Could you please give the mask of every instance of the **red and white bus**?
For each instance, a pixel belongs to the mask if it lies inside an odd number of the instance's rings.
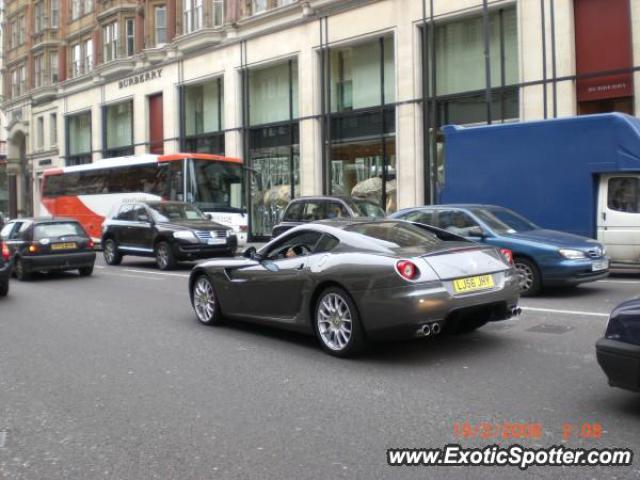
[[[175,200],[193,203],[215,221],[232,227],[236,232],[240,244],[246,244],[248,219],[243,203],[243,163],[240,159],[207,154],[191,154],[179,153],[168,155],[143,155],[105,159],[93,163],[48,170],[44,172],[42,184],[41,211],[43,215],[71,217],[79,221],[94,240],[100,241],[102,223],[114,205],[124,200]]]

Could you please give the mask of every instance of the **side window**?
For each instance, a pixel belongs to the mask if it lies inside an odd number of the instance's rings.
[[[131,215],[134,221],[141,222],[149,222],[150,218],[149,214],[144,206],[140,205],[136,205],[133,209]]]
[[[608,198],[607,200],[608,208],[612,210],[630,213],[640,213],[640,178],[624,177],[609,178],[608,187]]]
[[[326,211],[325,218],[331,219],[338,218],[349,218],[350,216],[347,210],[343,204],[336,202],[328,202],[326,205]]]
[[[428,225],[434,225],[433,212],[431,211],[426,211],[418,210],[416,211],[412,211],[402,218],[405,220],[413,222],[420,223]]]
[[[327,234],[324,234],[318,243],[313,253],[324,253],[328,252],[332,250],[339,244],[339,240],[331,235]]]
[[[462,236],[469,236],[469,231],[473,228],[479,226],[469,215],[464,212],[455,210],[438,211],[438,226],[443,229],[454,234]]]
[[[11,234],[14,229],[15,223],[8,223],[8,224],[4,226],[0,232],[0,239],[4,239],[5,240],[9,239]]]
[[[134,206],[132,205],[124,205],[122,206],[121,206],[118,214],[116,218],[116,220],[128,221],[132,221],[133,219],[133,214]]]
[[[311,231],[301,231],[291,235],[286,236],[269,250],[266,257],[272,260],[277,260],[299,256],[304,256],[314,252],[316,246],[322,235],[322,233]]]
[[[297,222],[301,221],[304,204],[304,202],[295,202],[290,204],[285,213],[283,217],[283,221],[293,222]]]
[[[316,221],[317,220],[321,220],[325,218],[324,206],[324,202],[319,202],[311,201],[309,202],[305,202],[304,206],[303,217],[303,221],[308,222]]]

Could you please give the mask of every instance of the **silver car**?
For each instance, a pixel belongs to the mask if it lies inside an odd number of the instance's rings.
[[[475,330],[490,321],[504,320],[518,314],[519,282],[518,275],[507,257],[497,248],[474,243],[440,229],[398,220],[350,220],[313,223],[297,227],[273,240],[258,251],[253,248],[246,250],[243,258],[211,260],[196,266],[190,276],[189,287],[192,304],[198,321],[212,326],[228,319],[244,319],[316,335],[325,351],[335,356],[349,356],[361,351],[368,340],[396,337],[431,337],[445,331],[457,333]]]

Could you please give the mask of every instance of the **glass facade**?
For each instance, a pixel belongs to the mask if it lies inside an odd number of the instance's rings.
[[[91,142],[91,111],[78,114],[72,115],[66,117],[66,166],[77,165],[91,162],[92,145]]]
[[[325,131],[326,156],[329,164],[327,169],[329,194],[352,197],[372,201],[388,212],[396,211],[396,156],[395,133],[395,76],[394,41],[392,36],[385,36],[364,43],[330,50],[328,56],[329,60],[326,75],[329,81],[324,85],[329,106],[329,127]]]
[[[218,154],[225,154],[224,125],[224,91],[222,79],[219,78],[195,85],[182,86],[182,151]]]
[[[284,63],[263,68],[252,69],[247,72],[248,104],[246,109],[248,116],[248,152],[249,166],[253,172],[250,191],[251,233],[254,238],[270,237],[272,228],[278,221],[289,200],[299,192],[299,125],[297,120],[298,114],[298,67],[296,59]]]
[[[127,101],[118,104],[110,105],[103,107],[103,157],[106,158],[129,155],[133,155],[134,151],[133,138],[133,101]]]

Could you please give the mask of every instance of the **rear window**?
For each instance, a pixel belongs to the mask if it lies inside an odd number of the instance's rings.
[[[407,223],[391,222],[373,223],[357,224],[346,227],[345,230],[363,235],[389,244],[393,247],[403,248],[425,246],[432,246],[440,244],[442,241],[436,234],[422,228]]]
[[[378,205],[374,203],[369,201],[353,199],[351,204],[355,216],[364,217],[369,217],[380,218],[385,216],[384,210]]]
[[[34,231],[34,241],[36,241],[47,238],[58,238],[70,236],[80,236],[85,237],[86,235],[83,229],[78,223],[72,222],[41,224],[35,226]]]

